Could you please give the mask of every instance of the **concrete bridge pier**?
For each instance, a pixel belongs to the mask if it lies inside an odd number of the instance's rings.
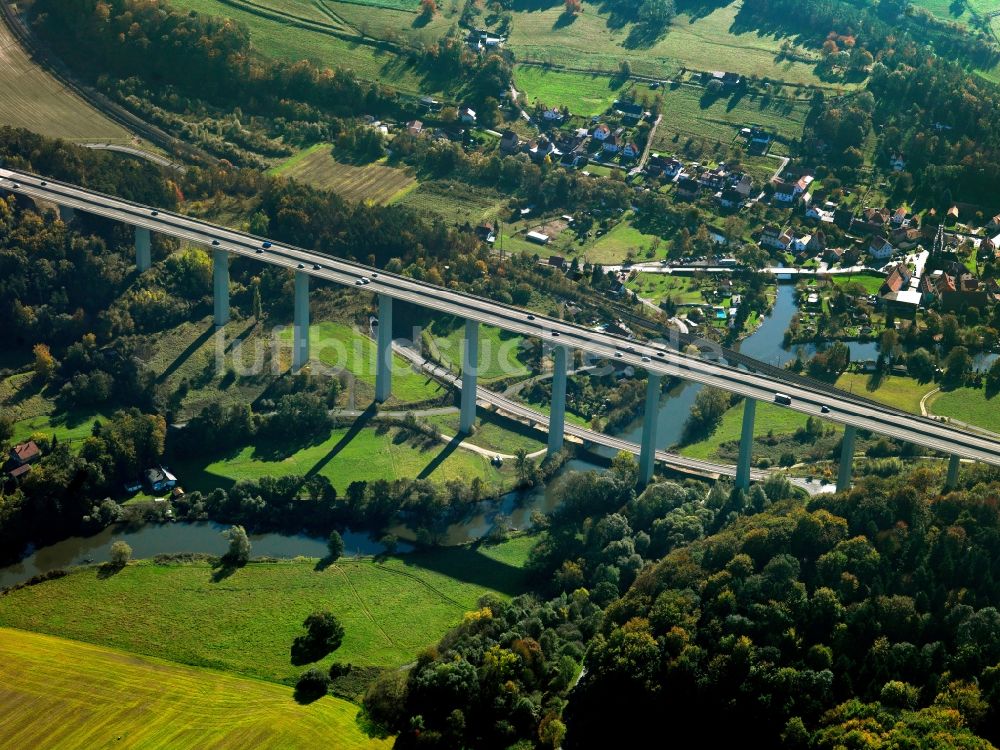
[[[961,459],[958,455],[951,455],[949,458],[945,487],[948,491],[954,489],[957,485]]]
[[[856,434],[856,428],[852,426],[846,426],[844,433],[836,489],[838,493],[850,489],[852,481],[852,474],[854,453]]]
[[[293,352],[292,372],[296,372],[309,362],[310,355],[309,332],[310,321],[309,298],[309,275],[301,271],[295,271],[294,295]]]
[[[646,393],[641,440],[639,464],[639,484],[645,486],[652,478],[654,472],[658,421],[658,410],[661,392],[661,375],[649,372]]]
[[[60,220],[67,224],[71,222],[75,219],[75,209],[69,206],[59,205],[58,210]]]
[[[756,399],[747,397],[744,403],[744,410],[739,455],[735,482],[736,488],[747,489],[750,483],[750,473],[752,457],[756,403]]]
[[[148,270],[151,266],[151,235],[150,230],[140,227],[135,227],[135,242],[136,264],[137,269],[140,273]]]
[[[230,320],[229,299],[229,274],[228,253],[224,250],[214,248],[213,253],[214,318],[214,322],[217,327],[225,326]]]
[[[393,301],[391,297],[380,293],[378,300],[379,305],[378,314],[376,377],[376,401],[383,403],[391,396],[392,343],[393,313]]]
[[[462,352],[462,380],[461,401],[460,432],[467,435],[471,433],[476,418],[476,405],[478,365],[479,322],[470,319],[466,320]]]
[[[566,394],[567,382],[567,349],[562,346],[557,346],[553,349],[554,373],[552,384],[552,395],[548,437],[548,456],[556,455],[562,448],[564,441]]]

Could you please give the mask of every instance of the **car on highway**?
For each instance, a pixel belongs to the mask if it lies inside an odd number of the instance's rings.
[[[792,399],[789,395],[782,393],[778,392],[774,394],[774,402],[785,405],[789,405],[792,403]]]
[[[821,408],[821,413],[825,414],[830,412],[830,407],[826,405],[822,405]]]

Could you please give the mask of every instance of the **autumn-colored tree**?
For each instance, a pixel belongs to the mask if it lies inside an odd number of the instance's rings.
[[[438,10],[437,4],[435,0],[420,0],[421,16],[428,19],[434,16]]]
[[[56,366],[56,362],[47,345],[40,343],[33,346],[34,362],[34,369],[35,375],[40,382],[44,383],[49,381],[54,373]]]
[[[579,14],[582,10],[581,0],[565,0],[565,13],[568,15],[574,15]]]

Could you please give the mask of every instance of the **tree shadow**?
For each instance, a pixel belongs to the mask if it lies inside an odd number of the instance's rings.
[[[307,479],[319,473],[363,430],[376,414],[376,403],[372,402],[354,421],[346,433],[331,449],[328,453],[324,456],[311,468],[306,472],[305,477]]]
[[[290,656],[291,664],[295,666],[301,666],[319,661],[331,652],[329,648],[319,647],[306,635],[300,635],[295,638],[290,650]]]
[[[416,16],[412,23],[411,27],[415,29],[423,29],[430,23],[432,16],[426,13],[421,13]]]
[[[577,20],[577,15],[573,13],[569,13],[563,12],[552,25],[552,30],[554,31],[571,26]]]
[[[678,13],[683,13],[689,16],[689,23],[692,24],[718,10],[732,4],[733,0],[678,0],[675,5]]]
[[[456,451],[462,440],[462,435],[456,435],[424,468],[418,475],[418,479],[426,479],[451,455]]]
[[[109,562],[106,562],[97,567],[97,578],[100,580],[106,580],[116,575],[123,570],[125,566],[115,565]]]
[[[312,690],[307,690],[296,685],[293,695],[296,702],[302,705],[307,705],[312,703],[325,696],[327,693],[326,691]]]
[[[216,330],[214,324],[210,324],[206,330],[202,333],[183,350],[164,370],[156,379],[157,384],[163,383],[175,372],[203,345],[210,339]]]
[[[669,29],[669,26],[661,27],[646,23],[637,23],[632,25],[626,38],[621,45],[627,49],[648,49],[655,45],[661,37],[665,36]]]
[[[212,566],[213,572],[210,579],[214,583],[219,583],[235,573],[239,566],[235,565],[225,557],[221,557]]]
[[[513,596],[523,593],[526,583],[526,572],[522,569],[486,556],[479,551],[481,543],[468,547],[450,548],[403,554],[397,557],[405,566],[437,572],[451,578]],[[393,571],[392,567],[385,570]]]
[[[332,566],[336,561],[329,555],[328,555],[318,560],[314,567],[314,571],[318,572],[322,572],[326,570]]]

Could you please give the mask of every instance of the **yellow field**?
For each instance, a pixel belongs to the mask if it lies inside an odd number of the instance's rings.
[[[339,162],[333,157],[331,144],[318,144],[295,155],[272,170],[272,174],[293,178],[319,188],[331,190],[350,200],[385,204],[401,197],[417,186],[417,181],[407,169],[392,167],[379,163],[375,163],[359,166]]]
[[[296,703],[289,688],[188,667],[44,635],[0,627],[0,750],[113,749],[197,749],[326,748],[337,750],[391,748],[392,740],[369,738],[359,726],[357,705],[328,696],[306,706]]]
[[[4,22],[0,18],[0,125],[26,128],[45,136],[76,141],[127,143],[133,140],[128,132],[96,111],[33,63],[11,34]]]

